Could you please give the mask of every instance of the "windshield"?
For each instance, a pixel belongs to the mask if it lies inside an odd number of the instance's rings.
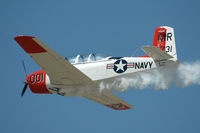
[[[65,59],[69,61],[69,62],[73,64],[80,63],[85,63],[99,61],[107,59],[109,57],[111,57],[103,54],[90,54],[88,55],[80,55],[69,57],[65,57]]]

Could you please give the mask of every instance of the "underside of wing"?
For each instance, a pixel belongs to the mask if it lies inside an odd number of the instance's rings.
[[[133,108],[133,106],[129,104],[120,98],[109,92],[104,92],[100,93],[91,93],[87,95],[83,96],[88,99],[99,103],[106,106],[116,110],[125,110]]]
[[[72,65],[66,60],[45,44],[35,37],[27,36],[18,36],[14,38],[18,43],[33,59],[49,76],[52,84],[57,85],[64,85],[68,86],[81,85],[85,83],[92,83],[92,80],[84,74],[79,70]]]

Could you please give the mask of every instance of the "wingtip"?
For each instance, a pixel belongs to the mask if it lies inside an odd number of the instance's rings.
[[[27,38],[31,38],[31,39],[36,37],[31,36],[19,35],[17,36],[15,36],[14,39],[15,40],[17,41],[18,39]]]
[[[104,105],[106,106],[116,110],[125,110],[132,109],[133,108],[134,110],[134,106],[130,105],[125,105],[121,103],[117,103],[119,104],[114,104]]]
[[[45,52],[47,51],[38,44],[33,39],[37,37],[29,36],[19,35],[21,36],[18,36],[14,37],[14,40],[28,53],[40,53]]]

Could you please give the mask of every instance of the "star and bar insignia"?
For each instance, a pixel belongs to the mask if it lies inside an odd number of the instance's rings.
[[[117,73],[121,73],[125,72],[128,68],[133,68],[134,67],[134,63],[127,63],[127,61],[122,59],[115,61],[114,64],[107,64],[107,69],[112,69]]]

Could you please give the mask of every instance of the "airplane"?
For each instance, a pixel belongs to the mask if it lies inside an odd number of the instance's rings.
[[[165,26],[161,26],[155,29],[153,44],[152,46],[142,46],[142,49],[147,55],[136,57],[120,57],[104,56],[97,54],[82,55],[78,55],[73,58],[66,58],[62,57],[57,53],[37,38],[30,36],[17,36],[14,38],[16,41],[31,58],[40,66],[42,70],[33,73],[27,76],[26,80],[21,96],[23,96],[28,86],[33,93],[44,94],[58,94],[64,96],[74,95],[78,93],[78,91],[83,91],[80,96],[85,98],[101,104],[116,110],[125,110],[130,109],[134,107],[115,95],[111,92],[107,91],[102,91],[100,94],[98,89],[101,82],[114,81],[118,78],[123,76],[145,72],[161,68],[164,66],[169,66],[172,64],[179,64],[177,57],[175,42],[174,29],[171,27]]]

